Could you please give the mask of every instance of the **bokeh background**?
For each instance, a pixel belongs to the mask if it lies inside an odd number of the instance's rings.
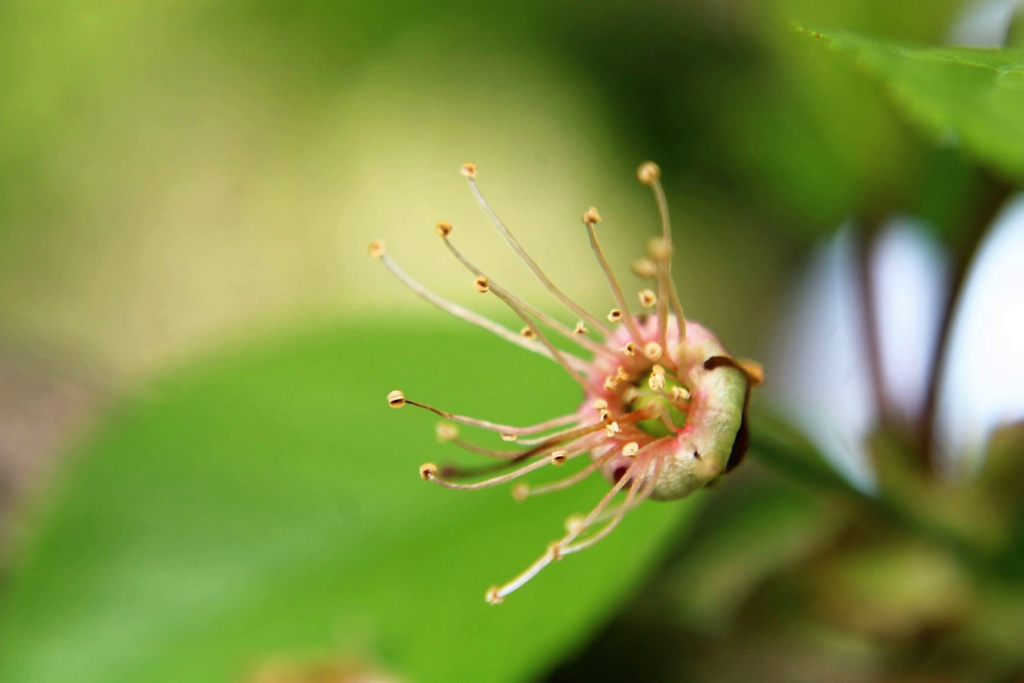
[[[0,679],[13,681],[724,680],[1007,680],[1024,674],[1024,442],[1019,422],[1024,415],[1024,210],[1016,194],[1024,179],[1022,52],[987,91],[910,68],[898,76],[937,84],[966,127],[937,123],[857,40],[830,42],[798,27],[917,46],[1019,43],[1018,3],[951,0],[709,0],[483,3],[261,2],[9,2],[0,4]],[[389,411],[383,399],[392,388],[460,412],[516,424],[564,413],[578,401],[573,384],[546,363],[445,317],[402,288],[365,251],[370,239],[385,239],[394,258],[433,290],[512,325],[516,318],[474,291],[433,233],[435,220],[452,221],[464,250],[532,300],[544,294],[485,222],[457,170],[473,160],[484,193],[528,249],[568,292],[598,312],[611,306],[578,217],[595,204],[612,263],[624,274],[658,228],[656,207],[634,171],[647,158],[660,162],[674,219],[677,279],[688,315],[714,330],[737,356],[762,359],[770,380],[754,405],[752,460],[714,490],[678,504],[646,504],[598,548],[560,563],[497,609],[483,603],[484,589],[517,573],[607,488],[595,480],[551,499],[515,504],[506,489],[466,495],[425,486],[415,475],[420,462],[458,458],[434,439],[432,416]]]

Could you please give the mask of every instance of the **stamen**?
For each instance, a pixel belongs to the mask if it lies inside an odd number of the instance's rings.
[[[524,338],[532,340],[536,339],[536,335],[532,329],[528,326],[524,326],[520,331],[520,336]]]
[[[622,455],[629,457],[636,456],[638,452],[639,448],[639,444],[636,442],[630,442],[623,446],[622,451]]]
[[[563,553],[564,548],[568,545],[581,533],[592,524],[595,518],[601,514],[615,496],[632,478],[631,474],[640,461],[636,461],[625,474],[599,502],[591,512],[579,525],[578,531],[568,533],[560,540],[550,545],[543,555],[518,576],[502,586],[489,590],[487,594],[488,601],[494,604],[526,583],[552,562],[559,558]]]
[[[425,480],[429,480],[437,474],[438,469],[436,464],[432,463],[425,463],[419,467],[420,477]]]
[[[418,296],[446,313],[483,329],[522,348],[538,354],[557,362],[548,349],[538,344],[522,339],[514,333],[491,320],[433,293],[407,274],[384,252],[383,242],[371,243],[370,251],[395,277]],[[579,371],[589,366],[580,359],[570,360]]]
[[[558,289],[547,277],[539,267],[527,253],[489,205],[479,189],[475,181],[476,169],[475,165],[468,163],[463,166],[463,175],[467,177],[469,186],[476,200],[497,230],[520,258],[549,291],[574,313],[588,322],[604,336],[610,336],[610,331],[602,323]]]
[[[622,319],[623,315],[622,310],[615,308],[617,309],[613,309],[608,313],[607,318],[610,322],[617,323]]]
[[[585,325],[583,321],[577,321],[577,322],[572,332],[573,336],[581,336],[585,335],[589,333],[589,329]]]
[[[611,268],[608,263],[600,244],[594,226],[599,220],[596,209],[592,208],[583,216],[583,221],[587,229],[591,246],[609,285],[614,299],[619,308],[624,314],[624,322],[634,339],[639,342],[642,338],[639,328],[628,309],[624,296]]]
[[[438,221],[435,227],[437,234],[443,238],[447,238],[452,232],[453,228],[450,222],[444,221]]]
[[[399,391],[394,391],[387,397],[390,405],[394,394],[400,394],[404,405],[407,404],[427,410],[451,421],[500,433],[518,436],[534,434],[578,421],[575,414],[562,416],[537,424],[524,427],[511,426],[473,418],[444,411],[424,403],[408,399]]]
[[[477,291],[483,293],[491,289],[514,310],[518,307],[541,322],[577,344],[595,354],[612,355],[606,347],[589,339],[581,338],[578,331],[582,324],[577,325],[577,330],[570,330],[564,325],[534,306],[514,295],[510,291],[491,279],[459,250],[450,239],[445,238],[444,241],[447,248],[463,266],[477,277]],[[479,285],[483,281],[483,288]],[[535,333],[532,338],[537,338]]]
[[[627,356],[631,357],[635,356],[636,350],[636,343],[631,341],[621,348],[621,351]]]
[[[645,345],[644,349],[644,353],[647,358],[653,361],[661,358],[663,351],[663,347],[656,342],[652,341]]]
[[[483,294],[489,292],[490,289],[489,280],[486,276],[478,276],[474,281],[474,286],[477,292]]]
[[[421,467],[421,476],[425,479],[447,488],[466,491],[483,489],[503,484],[549,465],[550,459],[542,459],[530,463],[508,473],[478,482],[470,484],[460,484],[438,476],[436,466],[432,469],[428,469],[426,465]]]
[[[645,289],[638,293],[638,298],[640,303],[644,308],[649,309],[657,303],[658,299],[657,295],[651,289]]]
[[[679,336],[681,341],[686,336],[686,322],[672,276],[672,235],[669,209],[663,188],[660,182],[660,168],[653,162],[647,161],[638,168],[638,178],[642,184],[651,187],[657,204],[662,226],[662,246],[667,253],[666,258],[656,258],[661,272],[668,286],[667,294],[670,299],[679,327]],[[666,292],[662,292],[662,299],[666,299]],[[662,319],[668,316],[658,313]],[[664,346],[666,341],[659,335]]]
[[[375,240],[370,242],[368,249],[368,253],[375,258],[379,258],[386,253],[386,247],[384,242],[379,240]]]
[[[402,391],[398,390],[394,390],[389,393],[387,399],[391,408],[402,408],[406,403],[405,397]]]

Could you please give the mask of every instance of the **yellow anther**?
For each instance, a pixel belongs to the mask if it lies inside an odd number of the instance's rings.
[[[635,456],[639,450],[639,444],[636,442],[630,442],[623,446],[621,453],[625,456],[630,457]]]
[[[626,356],[633,357],[636,352],[636,343],[631,341],[621,348],[621,350]]]
[[[590,207],[583,215],[583,222],[588,225],[593,225],[599,223],[601,219],[596,208]]]
[[[634,261],[631,268],[634,274],[642,278],[653,278],[657,276],[658,270],[657,265],[652,261],[648,259],[639,259],[641,260]]]
[[[657,296],[651,289],[644,289],[638,293],[638,298],[642,306],[649,309],[656,305],[657,301]]]
[[[568,458],[568,452],[565,450],[555,450],[550,455],[550,461],[553,466],[559,466],[564,465]]]
[[[638,180],[643,184],[649,186],[651,185],[660,178],[660,168],[655,162],[647,161],[640,165],[637,172]]]
[[[529,486],[525,483],[519,483],[512,487],[512,496],[516,501],[521,502],[527,499],[529,495]]]
[[[490,290],[489,279],[485,276],[479,276],[474,281],[474,287],[478,293],[486,293]]]
[[[536,333],[533,328],[528,326],[524,326],[519,333],[521,337],[531,340],[536,339]]]
[[[684,387],[678,386],[673,386],[671,392],[672,400],[675,402],[682,402],[690,399],[691,395],[689,391]]]
[[[435,463],[425,463],[419,467],[419,473],[421,478],[425,480],[431,480],[437,473],[438,469]]]
[[[505,432],[501,432],[500,435],[501,440],[507,442],[513,442],[517,440],[517,435],[513,433]]]
[[[662,237],[655,237],[648,240],[647,246],[647,250],[650,257],[657,261],[666,262],[670,260],[671,256],[671,247]]]
[[[576,336],[583,336],[589,333],[589,329],[585,325],[583,321],[577,321],[577,322],[573,330],[572,334]]]
[[[375,258],[379,258],[386,253],[386,247],[384,242],[379,240],[370,241],[368,248],[368,254]]]
[[[476,165],[470,162],[467,162],[462,165],[461,170],[462,175],[468,178],[475,178],[477,171]]]
[[[490,587],[487,591],[485,595],[486,602],[491,605],[495,605],[503,603],[503,599],[500,595],[497,587]]]
[[[662,356],[663,350],[660,344],[652,341],[645,345],[644,349],[644,353],[647,358],[651,360],[656,360]]]
[[[435,227],[437,234],[441,237],[445,239],[451,234],[453,228],[450,222],[444,221],[442,220],[437,223]]]
[[[621,428],[619,426],[617,422],[610,422],[605,428],[606,434],[610,437],[615,435],[621,432]]]
[[[616,308],[617,309],[613,309],[608,313],[607,318],[610,322],[619,322],[622,318],[623,314],[621,310]]]
[[[458,429],[454,424],[447,422],[440,422],[435,426],[435,431],[437,438],[440,442],[446,442],[451,441],[458,437]]]
[[[389,405],[393,408],[401,408],[407,403],[403,392],[399,390],[394,390],[389,393],[387,398]]]

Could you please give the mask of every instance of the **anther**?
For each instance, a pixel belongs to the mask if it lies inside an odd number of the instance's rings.
[[[461,172],[465,177],[470,178],[475,178],[477,169],[476,165],[470,162],[465,162],[461,168]]]
[[[654,390],[660,390],[664,388],[666,384],[665,373],[664,368],[659,365],[653,365],[649,379],[649,386]]]
[[[453,228],[450,222],[444,221],[442,220],[437,223],[435,227],[436,232],[441,238],[446,239],[452,232]]]
[[[532,340],[536,339],[536,333],[533,328],[528,326],[524,326],[519,332],[520,336],[526,339]]]
[[[529,486],[525,483],[519,483],[512,487],[512,497],[518,502],[523,502],[529,497]]]
[[[429,481],[437,474],[438,469],[436,464],[432,463],[425,463],[419,467],[419,472],[421,479]]]
[[[599,410],[599,417],[602,422],[608,422],[612,416],[610,412],[607,408],[603,408]]]
[[[458,429],[454,424],[447,422],[440,422],[435,426],[435,431],[438,441],[443,442],[448,442],[453,440],[458,437]]]
[[[622,381],[629,379],[629,375],[624,368],[620,366],[617,370],[615,376],[617,380]]]
[[[605,428],[606,434],[610,437],[621,432],[621,428],[619,426],[617,422],[610,422]]]
[[[394,390],[389,393],[387,398],[389,405],[393,408],[402,408],[406,403],[405,394],[399,390]]]
[[[550,461],[553,466],[559,466],[563,465],[567,461],[568,455],[568,451],[564,450],[555,450],[550,455]]]
[[[639,259],[641,260],[634,261],[631,267],[632,272],[639,277],[644,278],[652,278],[656,277],[658,272],[657,265],[652,261],[648,259]]]
[[[682,402],[690,399],[691,395],[689,391],[685,388],[680,386],[673,386],[671,392],[672,400],[675,402]]]
[[[513,442],[517,440],[517,435],[513,433],[507,432],[501,432],[500,435],[501,440],[507,442]]]
[[[660,168],[655,162],[647,161],[640,165],[637,172],[638,180],[644,185],[650,186],[657,180],[660,178]]]
[[[628,404],[638,399],[640,395],[638,388],[634,386],[629,386],[623,393],[623,401]]]
[[[631,341],[621,348],[621,350],[626,356],[633,357],[636,352],[636,343]]]
[[[645,345],[644,350],[645,356],[651,360],[656,360],[662,356],[663,350],[660,344],[652,341]]]
[[[623,314],[620,309],[615,308],[610,311],[607,316],[608,321],[613,323],[618,322],[622,319]]]
[[[615,389],[618,385],[618,380],[613,376],[609,376],[604,381],[603,385],[605,389],[610,391]]]
[[[647,244],[647,249],[649,256],[657,261],[668,262],[671,257],[671,246],[661,237],[654,237],[649,240]]]
[[[584,516],[576,514],[568,517],[565,521],[564,526],[567,533],[573,535],[579,535],[584,529]]]
[[[589,329],[585,325],[582,320],[576,323],[572,332],[573,336],[583,336],[589,333]]]
[[[386,253],[386,247],[384,242],[379,240],[370,241],[368,248],[369,255],[375,258],[379,258]]]
[[[633,457],[638,453],[639,449],[639,444],[636,442],[630,442],[623,446],[621,451],[622,455],[629,457]]]
[[[644,289],[638,293],[638,298],[642,306],[649,309],[656,305],[657,301],[657,296],[651,289]]]
[[[485,276],[479,276],[474,281],[474,286],[477,292],[482,294],[488,292],[490,288],[489,279]]]
[[[583,222],[588,225],[593,225],[599,223],[601,219],[596,208],[590,207],[583,215]]]
[[[503,603],[503,599],[501,596],[497,587],[492,587],[487,590],[485,596],[486,602],[491,605],[495,605]]]
[[[608,408],[608,404],[606,400],[602,399],[597,399],[592,402],[592,407],[596,410],[603,410]]]

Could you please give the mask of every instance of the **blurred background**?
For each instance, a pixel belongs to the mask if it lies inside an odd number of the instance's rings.
[[[1020,3],[952,0],[700,0],[484,3],[261,2],[11,2],[0,3],[0,680],[221,680],[296,681],[571,680],[1016,680],[1024,676],[1024,211],[1023,51],[1007,49],[1008,67],[966,63],[943,46],[1020,44]],[[580,397],[552,367],[436,311],[397,284],[365,251],[372,238],[431,289],[513,326],[514,316],[479,296],[436,238],[434,222],[451,220],[465,252],[529,299],[544,293],[487,225],[457,169],[473,160],[482,190],[520,240],[568,293],[598,312],[611,306],[578,216],[596,205],[611,262],[622,275],[659,228],[656,207],[634,171],[647,158],[660,163],[675,224],[677,281],[687,314],[716,332],[736,356],[761,359],[769,380],[753,405],[751,460],[714,491],[636,511],[603,546],[558,564],[498,609],[483,603],[484,589],[517,573],[558,536],[566,515],[589,509],[607,487],[595,481],[553,499],[517,505],[504,489],[469,495],[420,486],[414,467],[454,457],[434,436],[430,416],[389,412],[383,398],[394,388],[449,409],[516,425],[566,413]],[[798,26],[879,43],[821,39]],[[895,45],[928,46],[905,63]]]

